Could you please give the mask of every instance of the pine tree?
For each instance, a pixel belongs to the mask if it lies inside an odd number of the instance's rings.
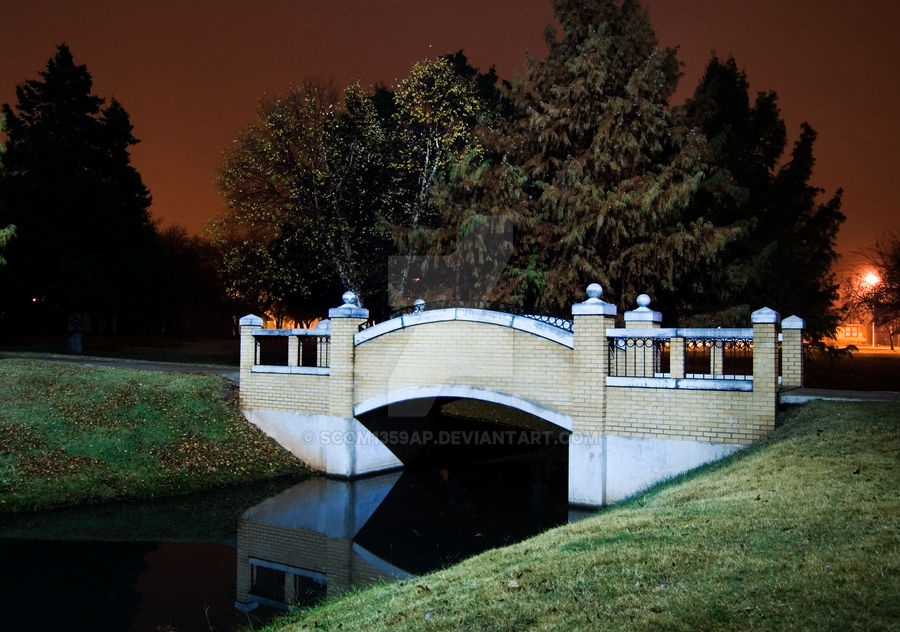
[[[526,58],[523,78],[513,85],[509,98],[514,108],[512,122],[481,130],[489,165],[470,160],[462,192],[449,194],[458,219],[486,214],[505,217],[515,228],[511,260],[491,296],[562,311],[583,293],[585,285],[599,281],[607,290],[605,298],[631,308],[638,293],[658,294],[696,291],[684,286],[687,271],[710,262],[738,234],[732,228],[717,226],[702,216],[686,222],[684,213],[704,176],[706,148],[703,136],[677,124],[667,107],[680,73],[674,49],[659,49],[645,10],[634,0],[583,3],[572,0],[554,0],[553,5],[561,33],[549,27],[545,34],[549,53],[544,59]],[[471,204],[458,201],[475,191]]]
[[[840,211],[841,190],[823,204],[816,201],[823,191],[809,185],[814,163],[813,150],[816,133],[805,123],[789,159],[780,167],[787,144],[786,128],[779,112],[776,92],[759,92],[751,106],[747,77],[731,57],[723,62],[713,56],[694,94],[679,111],[685,123],[701,130],[710,141],[710,170],[688,212],[693,216],[706,216],[718,223],[731,224],[741,231],[741,239],[720,255],[719,264],[697,272],[705,284],[720,288],[718,294],[703,302],[682,302],[677,306],[683,312],[691,308],[696,313],[711,315],[719,322],[746,322],[750,312],[764,303],[786,315],[801,314],[807,319],[807,330],[814,339],[832,332],[836,323],[835,303],[837,286],[830,269],[837,257],[834,249],[836,234],[844,218]]]
[[[81,353],[82,315],[86,310],[122,310],[140,287],[137,281],[144,277],[138,264],[145,264],[152,249],[154,230],[149,215],[150,196],[136,170],[131,166],[128,148],[136,143],[128,116],[120,104],[114,101],[104,110],[103,100],[92,93],[92,79],[84,65],[76,65],[68,46],[60,45],[38,80],[29,80],[17,87],[17,104],[15,110],[5,103],[2,108],[8,124],[8,142],[0,208],[18,227],[19,238],[10,247],[15,257],[8,269],[13,307],[34,299],[56,307],[68,317],[68,351]]]

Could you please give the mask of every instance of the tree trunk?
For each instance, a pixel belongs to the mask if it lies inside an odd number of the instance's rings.
[[[68,316],[66,352],[72,354],[80,355],[83,353],[82,338],[83,329],[82,316],[81,311],[70,311]]]

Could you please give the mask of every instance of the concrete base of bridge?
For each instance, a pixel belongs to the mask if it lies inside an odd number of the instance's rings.
[[[402,468],[403,464],[383,443],[356,419],[265,410],[243,410],[244,417],[314,470],[338,477],[353,477]]]
[[[659,482],[730,455],[746,446],[738,444],[715,443],[687,440],[574,433],[569,436],[568,497],[570,504],[593,507],[614,504]],[[377,437],[356,419],[263,410],[243,410],[247,419],[313,469],[331,476],[350,478],[402,468],[403,464]]]
[[[660,482],[730,455],[745,447],[744,445],[643,437],[627,437],[614,435],[602,436],[572,434],[569,443],[569,502],[574,505],[601,506],[616,503]]]

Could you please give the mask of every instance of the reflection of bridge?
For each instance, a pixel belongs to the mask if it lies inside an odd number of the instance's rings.
[[[485,309],[417,305],[408,313],[375,325],[368,322],[368,311],[359,307],[354,294],[345,293],[343,306],[330,310],[326,326],[311,330],[266,330],[255,315],[241,318],[241,406],[249,419],[314,468],[335,476],[352,477],[398,467],[402,464],[380,439],[399,441],[422,440],[422,436],[373,434],[364,424],[369,415],[391,416],[392,411],[420,403],[426,411],[435,400],[511,413],[503,423],[533,431],[565,431],[569,447],[569,501],[576,504],[601,505],[621,499],[653,483],[731,453],[768,434],[774,426],[778,389],[802,385],[802,319],[793,316],[780,323],[778,313],[763,307],[752,315],[752,329],[663,329],[660,314],[649,309],[649,298],[639,297],[639,307],[624,314],[625,328],[615,328],[616,307],[601,300],[601,287],[592,284],[585,302],[573,304],[571,321]],[[505,434],[450,434],[425,437],[432,441],[503,441]]]
[[[237,603],[240,608],[254,607],[259,602],[278,607],[292,605],[309,605],[344,590],[363,586],[383,578],[403,578],[411,575],[370,553],[354,542],[353,538],[385,498],[400,475],[396,473],[356,481],[352,486],[338,480],[319,478],[306,481],[246,511],[238,525]]]

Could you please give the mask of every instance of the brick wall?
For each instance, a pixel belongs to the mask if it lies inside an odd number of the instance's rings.
[[[354,399],[356,403],[395,390],[412,387],[447,384],[465,385],[514,395],[551,409],[566,412],[571,394],[572,349],[530,333],[498,325],[464,321],[442,321],[422,324],[394,331],[362,343],[355,348]]]

